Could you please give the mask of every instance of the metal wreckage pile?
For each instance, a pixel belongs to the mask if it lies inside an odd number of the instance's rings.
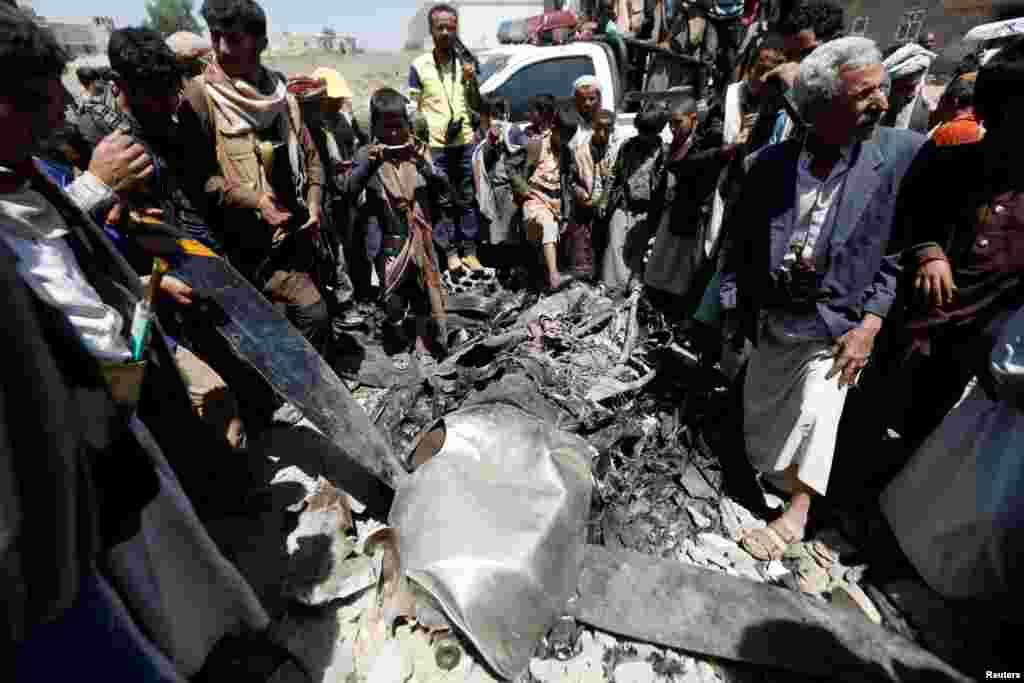
[[[278,618],[274,631],[308,671],[287,664],[274,675],[274,681],[522,681],[696,682],[782,680],[902,680],[907,671],[932,672],[957,681],[961,676],[940,660],[890,629],[858,583],[865,568],[843,562],[857,554],[837,531],[819,534],[776,563],[757,562],[736,544],[745,530],[765,524],[723,491],[723,466],[708,444],[726,443],[731,429],[724,379],[699,366],[694,355],[673,339],[673,328],[637,291],[615,302],[590,285],[578,283],[545,298],[500,288],[454,295],[449,300],[452,353],[439,365],[398,371],[369,333],[345,335],[356,361],[334,365],[379,435],[345,441],[340,435],[369,428],[363,415],[342,416],[340,429],[301,430],[309,441],[279,462],[260,498],[260,515],[225,521],[214,532],[243,571]],[[315,455],[332,438],[342,448],[332,457]]]

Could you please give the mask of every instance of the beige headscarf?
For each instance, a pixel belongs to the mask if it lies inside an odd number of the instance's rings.
[[[231,79],[215,61],[207,67],[204,75],[207,92],[217,110],[215,118],[218,129],[224,135],[233,136],[256,133],[278,125],[282,139],[287,142],[289,161],[300,186],[304,185],[305,173],[299,138],[302,124],[301,119],[292,121],[299,109],[293,98],[288,94],[286,80],[270,74],[275,83],[274,92],[266,96],[253,85],[241,79]]]

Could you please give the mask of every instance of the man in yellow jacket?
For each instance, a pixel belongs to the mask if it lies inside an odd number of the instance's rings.
[[[446,174],[451,185],[456,207],[454,224],[449,231],[435,231],[434,238],[447,257],[447,266],[454,276],[465,270],[483,272],[483,268],[476,256],[478,224],[474,201],[472,162],[474,135],[470,112],[479,108],[479,86],[473,65],[460,60],[453,49],[453,43],[457,40],[458,14],[455,8],[446,4],[438,4],[431,8],[428,17],[434,48],[414,61],[410,68],[409,91],[429,127],[430,145],[434,163]]]

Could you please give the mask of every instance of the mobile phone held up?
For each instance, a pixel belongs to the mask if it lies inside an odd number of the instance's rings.
[[[382,158],[387,161],[397,160],[402,158],[412,150],[412,143],[407,143],[402,145],[383,145]]]

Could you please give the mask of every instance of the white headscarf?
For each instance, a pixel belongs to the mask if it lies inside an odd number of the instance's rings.
[[[933,61],[938,55],[915,43],[908,43],[897,50],[882,62],[892,80],[896,80],[919,73],[928,72]]]
[[[909,97],[906,103],[895,114],[892,125],[896,128],[905,129],[909,127],[918,101],[922,94],[928,72],[933,61],[938,55],[915,43],[908,43],[897,50],[882,62],[892,81],[919,75],[920,80],[913,95]]]

